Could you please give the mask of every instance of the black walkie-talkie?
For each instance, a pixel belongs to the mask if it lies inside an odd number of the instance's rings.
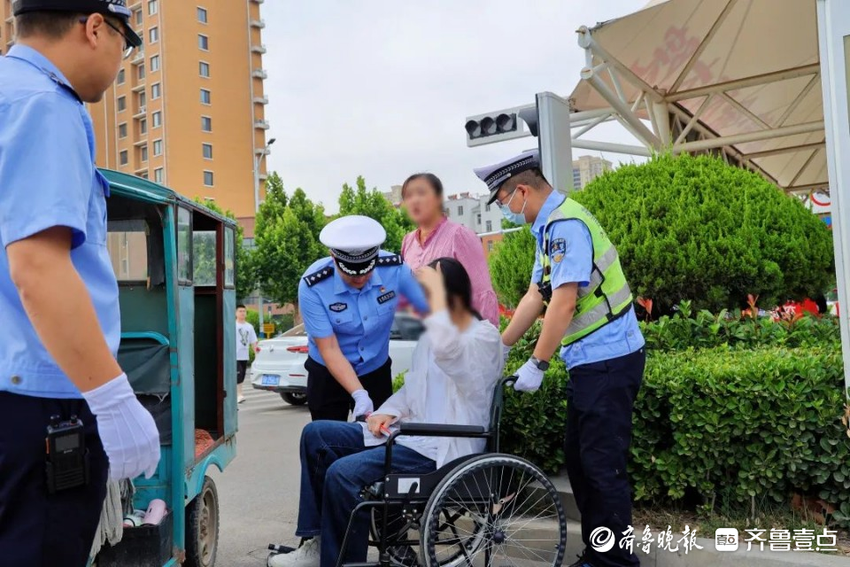
[[[60,491],[86,485],[89,481],[89,469],[85,443],[84,426],[81,420],[75,415],[66,421],[61,421],[59,416],[51,416],[51,424],[47,427],[46,448],[46,469],[48,490],[50,494]]]

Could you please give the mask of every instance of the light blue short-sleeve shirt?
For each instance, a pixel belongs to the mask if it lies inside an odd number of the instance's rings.
[[[72,232],[71,260],[86,286],[108,345],[115,356],[120,342],[120,320],[117,285],[106,245],[106,198],[109,193],[108,181],[96,170],[94,136],[90,118],[84,106],[58,68],[36,50],[17,44],[0,61],[0,322],[0,391],[47,398],[80,398],[80,392],[56,364],[42,344],[29,320],[10,276],[6,246],[50,228],[67,226]]]
[[[315,338],[325,338],[335,335],[343,353],[359,377],[378,369],[385,363],[389,355],[389,339],[394,316],[400,296],[404,296],[421,313],[428,312],[428,304],[423,291],[409,267],[401,262],[400,257],[381,250],[379,258],[392,259],[392,263],[382,266],[380,262],[363,288],[358,290],[346,284],[335,267],[332,258],[325,258],[314,263],[306,272],[299,285],[299,307],[308,336],[309,356],[318,363],[326,365],[315,342]]]
[[[645,343],[633,308],[627,313],[585,337],[561,349],[560,356],[568,368],[624,356],[642,348]],[[590,232],[585,224],[578,220],[566,220],[553,223],[549,228],[549,242],[559,250],[558,261],[550,258],[552,290],[570,283],[576,283],[581,287],[588,286],[593,268],[593,247]],[[535,284],[542,280],[543,270],[539,260],[539,252],[543,246],[543,232],[549,216],[566,198],[558,192],[551,192],[532,227],[532,232],[537,240],[537,252],[531,280]]]

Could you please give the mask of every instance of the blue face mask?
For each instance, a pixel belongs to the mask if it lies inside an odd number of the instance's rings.
[[[516,193],[516,189],[512,194],[508,202],[500,206],[501,211],[505,219],[515,224],[522,225],[527,224],[527,222],[524,213],[525,208],[527,204],[527,199],[523,204],[521,211],[516,213],[511,210],[509,206]]]

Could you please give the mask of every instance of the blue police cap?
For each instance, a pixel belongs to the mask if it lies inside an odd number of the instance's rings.
[[[30,12],[49,11],[74,12],[85,14],[99,13],[105,15],[120,18],[124,23],[126,38],[131,45],[137,48],[142,45],[142,39],[130,26],[132,11],[127,7],[126,0],[14,0],[12,7],[13,15],[16,16]]]
[[[320,242],[329,248],[339,267],[344,273],[354,276],[367,274],[376,266],[380,248],[386,239],[386,231],[377,221],[369,217],[358,215],[349,215],[337,219],[331,222],[322,229],[319,236]]]
[[[540,169],[540,164],[539,151],[535,149],[527,151],[519,155],[505,161],[492,165],[474,169],[475,175],[486,184],[490,192],[489,204],[493,203],[496,199],[499,189],[504,182],[512,176],[524,171],[535,168]]]

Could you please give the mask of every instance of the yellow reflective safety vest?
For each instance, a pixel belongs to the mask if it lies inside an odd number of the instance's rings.
[[[632,306],[633,298],[620,263],[617,251],[598,222],[587,209],[572,199],[566,198],[564,202],[549,215],[544,231],[542,249],[538,249],[539,262],[543,269],[542,281],[539,286],[547,304],[551,296],[551,258],[559,253],[563,255],[563,251],[550,251],[549,230],[554,223],[569,220],[580,220],[588,229],[591,236],[593,251],[593,265],[589,285],[579,286],[575,312],[573,318],[561,343],[566,346],[586,336],[627,312]]]

